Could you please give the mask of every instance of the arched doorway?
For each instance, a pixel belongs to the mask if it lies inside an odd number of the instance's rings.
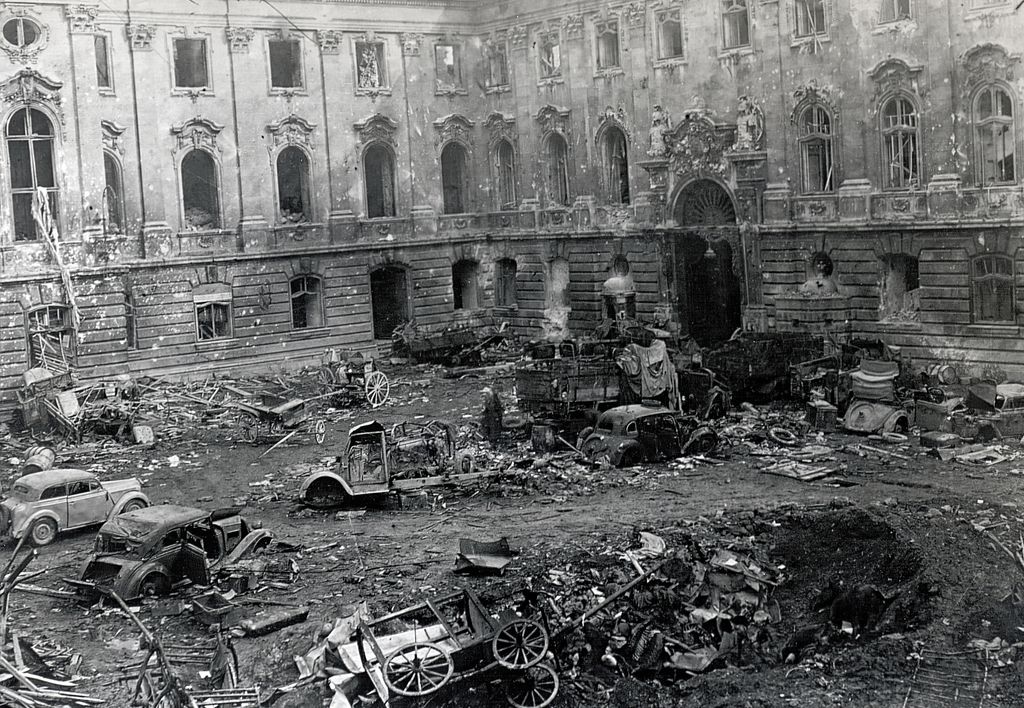
[[[696,180],[682,189],[676,199],[673,214],[679,228],[674,245],[674,266],[678,311],[685,330],[702,346],[711,346],[727,339],[742,324],[740,279],[733,266],[733,242],[737,241],[736,211],[730,195],[718,184],[710,180]]]
[[[398,266],[387,265],[373,270],[370,275],[371,299],[374,339],[390,339],[394,330],[399,326],[410,320],[408,289],[408,274],[406,269]]]

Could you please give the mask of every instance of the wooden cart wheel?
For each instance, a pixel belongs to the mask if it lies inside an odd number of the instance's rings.
[[[376,408],[388,401],[390,386],[387,376],[383,373],[379,371],[373,371],[366,375],[364,388],[367,401],[370,403],[371,407]]]
[[[386,658],[383,667],[384,680],[390,689],[400,695],[410,697],[426,696],[437,691],[448,682],[454,672],[454,664],[450,655],[446,650],[435,644],[427,642],[414,642],[400,648]]]
[[[326,434],[326,425],[324,420],[317,420],[314,427],[314,435],[316,443],[319,445],[323,444]]]
[[[539,664],[517,675],[506,683],[506,702],[514,708],[543,708],[551,704],[557,695],[559,687],[559,679],[554,670],[546,664]]]
[[[318,379],[323,393],[327,393],[331,391],[338,382],[335,371],[331,366],[325,365],[320,368],[318,372]]]
[[[243,440],[251,444],[255,444],[259,437],[259,424],[256,418],[247,414],[242,414],[239,420],[239,424],[241,428]]]
[[[498,664],[508,669],[523,670],[535,666],[545,657],[549,646],[549,637],[543,626],[534,620],[526,619],[516,619],[501,627],[493,637],[491,646],[493,655]]]

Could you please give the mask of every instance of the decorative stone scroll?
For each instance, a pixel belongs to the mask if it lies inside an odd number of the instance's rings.
[[[253,29],[240,27],[227,27],[225,30],[230,52],[234,53],[247,53],[255,33]]]
[[[343,36],[341,31],[330,29],[325,30],[317,30],[316,34],[321,53],[326,54],[339,54]]]
[[[270,150],[273,150],[284,145],[299,145],[312,149],[312,135],[316,126],[293,113],[284,118],[267,125],[267,131],[271,138]]]
[[[543,133],[552,132],[558,132],[564,134],[568,134],[569,130],[569,120],[570,110],[566,108],[561,108],[548,104],[539,109],[535,118],[540,125]]]
[[[126,33],[130,46],[133,51],[144,51],[152,49],[152,42],[156,32],[156,26],[145,24],[130,24],[126,26]]]
[[[468,147],[472,144],[472,129],[475,123],[461,114],[450,114],[434,122],[434,127],[437,134],[436,144],[438,148],[451,141],[456,141]]]
[[[380,142],[393,147],[396,145],[395,136],[399,125],[393,119],[380,113],[375,114],[353,124],[359,138],[359,142],[364,145],[375,142]]]
[[[114,121],[102,118],[101,122],[102,140],[104,148],[122,155],[125,153],[122,137],[127,128]]]
[[[218,152],[217,138],[225,126],[209,119],[196,117],[171,127],[171,133],[176,137],[175,151],[197,149],[202,149],[212,152]]]
[[[492,112],[486,119],[483,124],[488,133],[489,139],[489,145],[492,147],[501,140],[507,140],[511,143],[515,143],[517,138],[516,127],[516,122],[513,116],[504,114],[499,112]]]
[[[911,66],[901,59],[891,58],[881,62],[869,72],[869,76],[876,85],[876,95],[879,96],[895,92],[905,92],[917,95],[919,91],[919,77],[923,69],[922,65]]]
[[[582,38],[584,27],[583,15],[567,15],[562,20],[562,30],[566,39],[577,39]]]
[[[66,18],[69,24],[72,33],[96,33],[96,18],[98,14],[98,8],[86,5],[69,5],[64,8]]]
[[[1005,48],[1000,45],[991,43],[987,43],[974,46],[964,53],[960,60],[964,75],[963,86],[964,94],[970,94],[980,84],[995,81],[1013,82],[1015,78],[1015,67],[1020,61],[1020,54],[1009,54]]]

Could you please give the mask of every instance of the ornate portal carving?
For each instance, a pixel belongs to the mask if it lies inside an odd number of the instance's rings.
[[[679,175],[700,175],[723,176],[727,170],[727,163],[724,156],[729,142],[723,131],[719,131],[711,120],[698,113],[687,113],[669,135],[670,164],[672,171]]]
[[[472,130],[474,122],[459,114],[450,114],[434,122],[434,127],[437,134],[436,145],[439,147],[453,140],[468,146],[472,145]]]
[[[364,145],[374,142],[380,142],[395,147],[395,134],[399,125],[392,119],[380,113],[376,113],[361,121],[354,123],[354,127],[359,137],[359,142]]]
[[[312,149],[312,135],[316,126],[293,113],[284,118],[267,125],[267,131],[271,138],[271,151],[283,145],[301,145]]]
[[[218,152],[217,138],[224,126],[209,119],[196,117],[177,125],[171,127],[171,133],[176,137],[175,151],[197,149],[204,149],[211,152]]]

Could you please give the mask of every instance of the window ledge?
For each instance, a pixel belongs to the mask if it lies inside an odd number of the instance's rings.
[[[718,57],[720,61],[728,61],[734,63],[738,63],[743,58],[753,56],[754,52],[752,45],[749,44],[725,48],[719,50]]]
[[[98,87],[98,94],[101,96],[112,97],[116,96],[115,90],[112,88],[102,87]]]
[[[545,77],[541,78],[538,82],[538,87],[544,87],[548,86],[564,84],[565,80],[562,76],[555,76]]]
[[[206,96],[211,97],[215,95],[211,87],[198,87],[194,88],[178,87],[173,87],[171,93],[172,96],[193,98]]]
[[[197,350],[208,351],[213,351],[230,349],[236,345],[236,339],[232,336],[224,336],[211,339],[196,340],[195,345]]]
[[[1021,328],[1015,323],[1009,322],[1004,323],[973,323],[965,326],[965,331],[969,334],[976,336],[1011,337],[1015,337],[1019,336]]]
[[[829,44],[832,38],[826,33],[800,36],[791,35],[791,49],[795,49],[803,51],[805,50],[814,53],[816,45]]]
[[[329,335],[331,332],[331,328],[325,325],[317,327],[297,328],[293,327],[290,331],[290,335],[292,339],[314,339]]]
[[[485,94],[489,95],[507,93],[511,91],[511,86],[508,84],[501,84],[503,85],[490,86],[485,89]]]
[[[906,319],[902,320],[890,319],[876,321],[876,325],[881,328],[895,331],[898,330],[910,330],[917,331],[923,328],[922,323],[916,319]]]
[[[354,92],[356,96],[365,96],[373,98],[380,96],[392,96],[392,91],[391,87],[356,87]]]
[[[464,96],[468,95],[467,89],[461,86],[437,86],[435,89],[435,95],[440,96],[446,96],[450,97],[457,96]]]
[[[288,98],[296,96],[307,96],[308,92],[305,87],[271,87],[269,90],[269,95],[274,96],[282,96]]]
[[[606,78],[625,75],[625,73],[622,67],[617,66],[615,67],[610,67],[597,69],[594,74],[594,78]]]
[[[656,69],[670,69],[685,66],[687,62],[686,58],[681,56],[679,57],[669,57],[655,60],[652,66]]]
[[[882,35],[887,33],[898,34],[910,34],[914,32],[918,29],[918,23],[916,19],[912,18],[904,18],[900,19],[883,22],[880,21],[876,27],[871,30],[872,35]]]

